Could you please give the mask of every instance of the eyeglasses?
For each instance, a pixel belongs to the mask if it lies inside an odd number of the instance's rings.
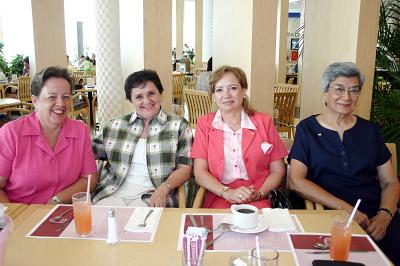
[[[334,93],[338,96],[340,96],[344,95],[346,91],[352,96],[359,96],[361,91],[359,87],[358,86],[352,87],[350,87],[346,89],[344,86],[340,85],[332,85],[334,86],[329,86],[329,88],[332,88]]]

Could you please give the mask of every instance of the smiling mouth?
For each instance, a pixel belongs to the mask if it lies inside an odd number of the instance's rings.
[[[58,115],[61,115],[65,113],[65,110],[61,110],[57,109],[58,110],[52,110],[52,112]]]
[[[154,106],[154,104],[153,104],[149,106],[145,106],[141,108],[147,110],[148,109],[152,109]]]

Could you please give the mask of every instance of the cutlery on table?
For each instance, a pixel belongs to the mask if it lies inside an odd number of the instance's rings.
[[[221,227],[223,231],[222,231],[220,235],[219,235],[215,238],[206,244],[206,248],[207,248],[212,245],[223,235],[226,233],[231,231],[231,224],[225,223],[221,223],[219,226]]]
[[[196,227],[198,227],[198,225],[195,219],[194,215],[190,214],[189,213],[189,217],[193,226]]]
[[[147,220],[154,211],[154,209],[150,209],[152,210],[149,210],[145,217],[143,221],[143,223],[139,224],[137,225],[141,227],[146,227],[147,223],[146,222]]]
[[[328,254],[331,252],[328,250],[321,250],[319,251],[314,251],[306,252],[306,254]],[[369,252],[366,250],[352,250],[354,251],[350,251],[350,253],[355,252]]]
[[[64,215],[73,210],[73,208],[71,208],[67,210],[60,214],[49,219],[50,222],[53,223],[64,223],[68,220],[66,219],[62,219]]]

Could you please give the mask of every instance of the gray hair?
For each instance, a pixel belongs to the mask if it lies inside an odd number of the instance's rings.
[[[321,87],[323,92],[327,92],[329,87],[330,82],[331,82],[341,76],[348,77],[358,77],[360,89],[360,91],[365,81],[365,77],[364,75],[357,67],[353,62],[337,62],[329,65],[324,72],[322,78],[322,87]]]

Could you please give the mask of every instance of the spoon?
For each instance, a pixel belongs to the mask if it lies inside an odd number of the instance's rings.
[[[329,249],[329,244],[327,243],[316,243],[315,245],[314,243],[314,248],[322,250],[326,250]]]
[[[143,223],[137,225],[141,227],[146,227],[147,223],[146,225],[146,222],[149,217],[154,211],[152,208],[151,210],[149,210],[143,221]]]
[[[53,223],[64,223],[68,220],[66,219],[62,219],[64,215],[73,210],[72,208],[70,209],[69,209],[60,214],[49,219],[50,222]]]

